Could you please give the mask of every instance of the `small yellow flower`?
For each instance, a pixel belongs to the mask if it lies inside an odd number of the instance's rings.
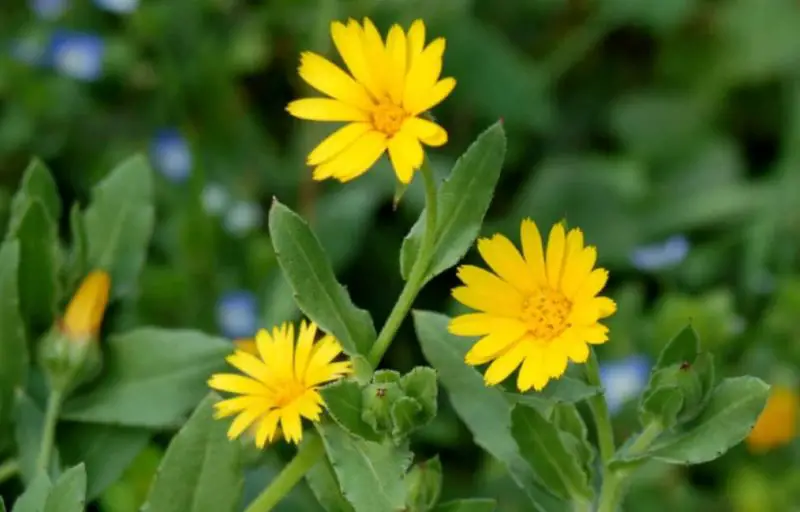
[[[407,33],[398,25],[392,25],[385,42],[372,22],[365,17],[363,25],[352,19],[346,24],[333,22],[331,28],[332,39],[350,74],[318,54],[304,51],[298,73],[305,82],[331,98],[307,98],[293,101],[286,107],[289,113],[298,118],[316,121],[331,121],[348,123],[323,141],[308,155],[307,164],[314,167],[313,176],[316,181],[332,177],[342,182],[352,180],[367,171],[387,149],[398,179],[405,184],[410,183],[414,171],[421,167],[424,157],[422,144],[437,147],[447,143],[447,133],[442,127],[420,116],[446,98],[455,86],[455,78],[440,78],[445,40],[439,37],[425,47],[425,26],[422,20],[414,21]]]
[[[61,322],[61,329],[70,340],[81,340],[96,337],[99,331],[108,302],[111,282],[108,274],[101,270],[95,270],[86,276],[69,304]]]
[[[798,409],[800,409],[800,400],[797,393],[789,387],[774,385],[772,389],[766,405],[753,429],[746,440],[747,445],[751,452],[762,453],[779,446],[787,444],[793,440],[796,434]]]
[[[302,440],[302,417],[318,422],[324,403],[318,389],[321,385],[338,379],[351,372],[351,363],[347,361],[333,362],[342,350],[337,340],[328,334],[315,343],[317,326],[312,323],[301,322],[298,336],[295,343],[294,325],[286,323],[274,328],[271,334],[262,329],[256,335],[257,356],[240,349],[227,358],[227,362],[245,374],[215,374],[209,381],[210,388],[241,395],[216,403],[217,418],[237,415],[228,431],[229,439],[235,439],[253,425],[258,448],[274,440],[279,428],[286,439],[297,444]]]
[[[591,246],[585,247],[582,232],[573,228],[567,235],[562,224],[557,224],[552,228],[545,253],[540,234],[534,222],[527,218],[521,224],[522,255],[506,237],[499,235],[478,241],[478,250],[493,272],[465,264],[458,269],[458,276],[465,285],[452,289],[454,298],[465,305],[482,312],[462,315],[451,320],[449,327],[451,333],[462,336],[484,336],[466,354],[465,363],[475,366],[493,361],[484,375],[487,385],[494,385],[504,380],[521,364],[517,385],[520,391],[543,389],[550,379],[562,377],[569,360],[583,364],[589,356],[589,344],[601,344],[607,341],[608,328],[597,321],[614,313],[617,305],[610,298],[597,296],[607,282],[608,272],[604,269],[593,269],[596,261],[596,249]]]

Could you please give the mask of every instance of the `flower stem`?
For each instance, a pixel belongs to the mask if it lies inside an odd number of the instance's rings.
[[[60,389],[52,389],[48,399],[45,415],[42,435],[39,452],[36,465],[37,471],[48,471],[55,438],[55,431],[64,395]]]
[[[437,215],[437,194],[435,178],[426,158],[421,168],[425,189],[425,227],[421,243],[415,260],[406,283],[396,303],[378,336],[369,354],[369,361],[373,366],[377,366],[393,340],[397,331],[408,313],[417,295],[424,284],[433,254],[435,242]]]
[[[598,438],[598,442],[603,470],[605,476],[607,466],[615,451],[615,445],[612,425],[607,403],[604,394],[601,393],[589,399],[589,404],[595,423]],[[585,367],[589,383],[594,386],[601,387],[599,364],[594,350],[591,350],[590,355]]]
[[[19,465],[18,461],[14,459],[10,459],[0,464],[0,483],[2,483],[16,475],[19,471]]]
[[[324,453],[324,447],[321,439],[317,434],[309,433],[306,442],[301,445],[296,455],[284,468],[280,473],[258,497],[246,508],[245,512],[269,512],[277,505],[321,458]]]

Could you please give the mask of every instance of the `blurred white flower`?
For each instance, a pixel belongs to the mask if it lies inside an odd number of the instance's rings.
[[[600,375],[609,409],[613,413],[617,412],[627,401],[638,396],[647,384],[649,377],[650,367],[648,359],[641,355],[633,355],[624,359],[600,364]]]
[[[231,339],[248,338],[254,336],[257,329],[257,302],[255,297],[251,292],[243,290],[236,290],[238,291],[229,292],[221,296],[217,303],[216,313],[218,326],[224,336]]]
[[[260,227],[262,220],[262,212],[260,208],[256,203],[243,201],[239,201],[231,206],[227,212],[224,219],[223,224],[227,232],[235,236],[239,236],[244,235]]]
[[[52,37],[49,49],[49,59],[53,67],[65,75],[79,80],[90,81],[97,79],[101,75],[105,46],[103,40],[96,35],[70,31],[58,31]]]
[[[123,14],[131,13],[137,9],[140,0],[93,0],[96,6],[102,9],[112,12]]]
[[[690,247],[688,239],[682,235],[675,235],[662,242],[638,247],[631,253],[631,262],[638,269],[642,271],[654,271],[676,266],[685,259],[688,254]]]
[[[29,0],[29,5],[31,9],[39,18],[47,20],[53,20],[59,18],[66,10],[68,6],[67,0]]]
[[[188,144],[184,137],[176,129],[163,129],[156,133],[151,144],[151,158],[155,167],[168,179],[174,182],[183,182],[190,176],[192,165],[192,155]]]
[[[201,199],[203,207],[207,214],[214,216],[222,213],[227,209],[231,199],[229,193],[225,187],[217,183],[207,183],[203,189]]]

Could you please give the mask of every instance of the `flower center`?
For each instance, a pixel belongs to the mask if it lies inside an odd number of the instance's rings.
[[[545,340],[551,340],[557,337],[570,326],[567,319],[571,310],[572,304],[563,294],[558,291],[545,288],[541,288],[523,300],[522,320],[528,325],[529,332],[538,339]]]
[[[284,408],[303,395],[306,390],[305,386],[301,383],[293,380],[282,383],[281,386],[275,392],[273,396],[274,404],[275,408]]]
[[[398,132],[407,116],[406,112],[401,107],[389,102],[385,101],[378,104],[372,112],[372,122],[375,129],[389,136],[391,136]]]

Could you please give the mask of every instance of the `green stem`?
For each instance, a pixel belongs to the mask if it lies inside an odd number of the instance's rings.
[[[421,168],[425,187],[425,212],[425,228],[419,249],[405,286],[398,299],[369,354],[369,360],[373,367],[377,366],[393,340],[397,331],[408,313],[417,295],[424,284],[433,254],[435,240],[437,216],[437,197],[436,184],[432,171],[426,158]]]
[[[596,427],[601,459],[603,466],[604,478],[606,472],[607,466],[614,454],[615,448],[613,429],[607,403],[605,399],[605,395],[601,393],[589,399],[589,403]],[[600,379],[599,364],[593,349],[585,366],[588,380],[591,385],[598,387],[602,386]]]
[[[17,474],[19,470],[19,465],[18,460],[13,459],[3,462],[0,466],[0,484],[11,478]]]
[[[320,459],[324,453],[324,447],[321,439],[317,434],[309,433],[306,442],[302,444],[294,458],[284,468],[281,472],[269,485],[247,508],[244,512],[270,512],[292,489]]]
[[[62,391],[54,388],[50,393],[45,414],[43,429],[39,452],[37,460],[37,470],[48,472],[53,447],[55,439],[55,432],[59,414],[64,395]]]

